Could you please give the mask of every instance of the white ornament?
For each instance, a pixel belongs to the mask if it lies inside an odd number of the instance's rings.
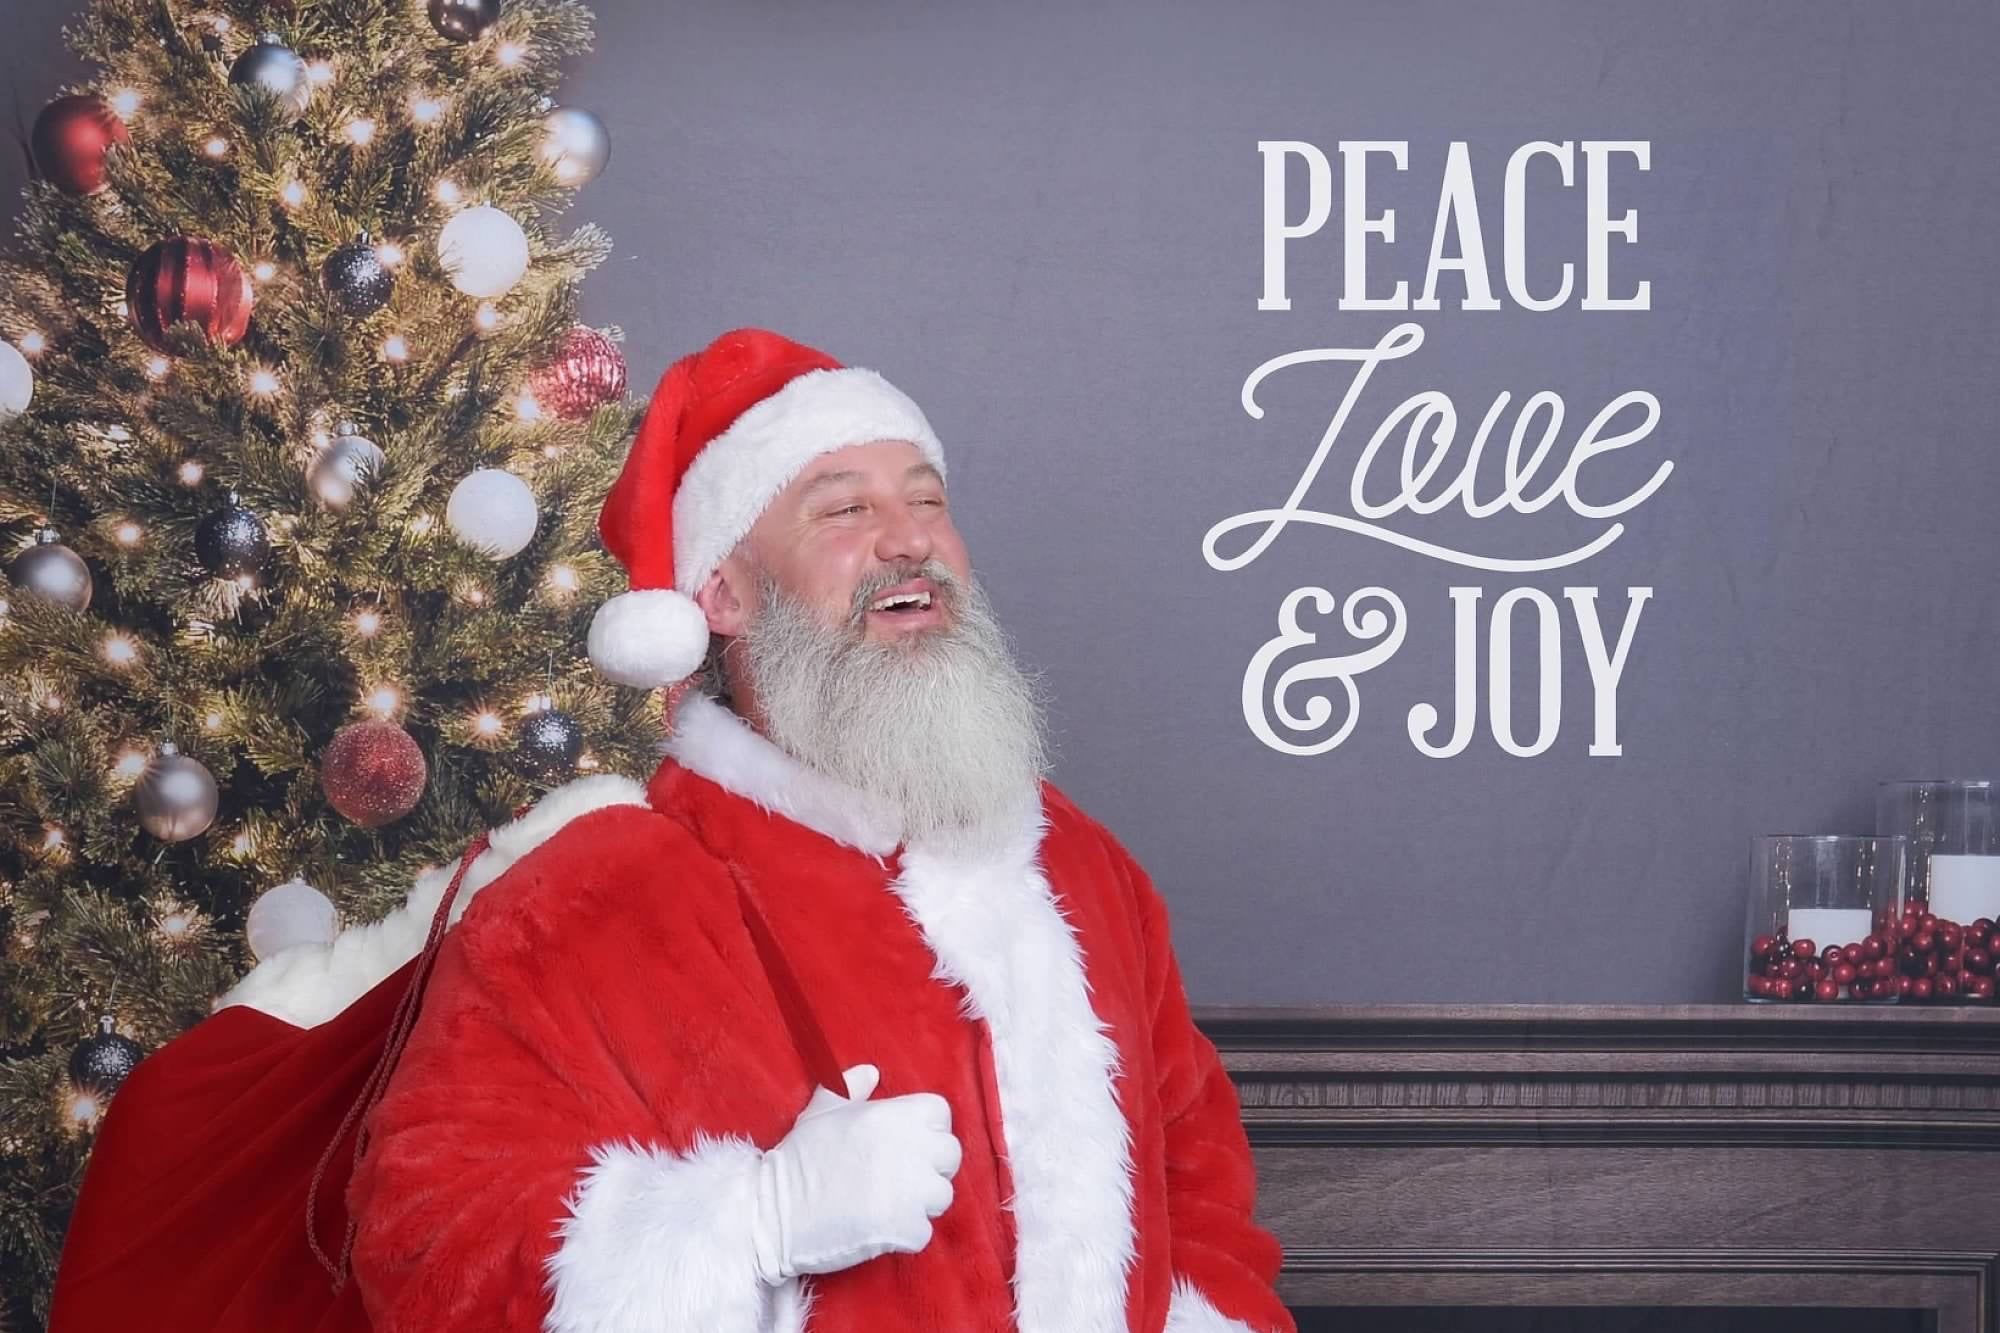
[[[482,299],[503,295],[513,287],[526,272],[529,262],[528,242],[519,224],[504,211],[490,206],[477,206],[460,211],[441,230],[438,243],[439,257],[458,291]]]
[[[253,954],[260,960],[267,959],[283,949],[303,944],[330,945],[338,931],[338,916],[333,904],[322,893],[302,879],[295,878],[263,893],[251,906],[246,919],[246,938]]]
[[[26,411],[33,395],[33,374],[31,365],[23,354],[11,343],[0,341],[0,421]]]
[[[314,459],[308,470],[308,483],[317,498],[330,508],[343,509],[351,502],[357,490],[379,470],[385,460],[382,452],[373,442],[358,434],[353,426],[343,425],[341,432]]]
[[[510,558],[528,545],[535,533],[539,520],[534,492],[518,476],[501,469],[480,469],[466,476],[454,489],[447,504],[446,520],[460,541],[495,560]]]

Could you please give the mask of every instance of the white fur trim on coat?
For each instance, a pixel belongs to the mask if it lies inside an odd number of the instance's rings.
[[[902,875],[891,885],[938,960],[932,976],[965,989],[965,1013],[990,1025],[1004,1138],[1013,1182],[1016,1229],[1015,1320],[1022,1333],[1124,1333],[1129,1269],[1135,1258],[1134,1191],[1130,1126],[1113,1093],[1121,1069],[1115,1043],[1091,1005],[1080,946],[1036,858],[1047,822],[1038,808],[1004,849],[975,856],[950,855],[916,846],[906,848]]]
[[[438,905],[457,868],[456,863],[429,871],[417,879],[404,905],[376,922],[348,927],[330,942],[285,948],[257,965],[218,1002],[217,1009],[243,1004],[303,1029],[327,1022],[419,953],[427,939]],[[646,804],[644,787],[631,779],[613,773],[580,778],[548,793],[519,818],[492,831],[487,849],[473,862],[453,904],[448,924],[456,924],[478,891],[576,817],[611,805]]]
[[[727,429],[707,443],[688,467],[675,492],[672,515],[675,586],[691,597],[750,529],[769,503],[817,456],[849,445],[901,439],[916,444],[942,475],[945,467],[940,443],[918,405],[875,371],[851,367],[806,372],[743,412]]]
[[[692,1150],[680,1155],[630,1142],[595,1146],[558,1231],[562,1243],[547,1262],[552,1307],[543,1324],[545,1333],[801,1333],[812,1301],[809,1285],[794,1277],[773,1289],[758,1277],[753,1233],[758,1163],[763,1153],[746,1139],[697,1135]]]
[[[1163,1333],[1257,1333],[1249,1325],[1224,1315],[1214,1307],[1200,1290],[1184,1277],[1177,1276],[1174,1281],[1170,1303]]]
[[[692,691],[680,703],[666,750],[683,766],[775,813],[880,859],[889,855],[902,841],[900,816],[858,789],[823,774],[790,755],[717,700]]]

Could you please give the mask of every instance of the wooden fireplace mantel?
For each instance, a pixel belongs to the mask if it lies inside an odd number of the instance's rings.
[[[1196,1016],[1234,1078],[1260,1171],[1259,1217],[1286,1245],[1282,1292],[1295,1308],[1415,1305],[1840,1306],[1932,1311],[1939,1333],[2000,1333],[1994,1309],[2000,1245],[2000,1011],[1966,1007],[1741,1006],[1454,1006],[1197,1009]]]

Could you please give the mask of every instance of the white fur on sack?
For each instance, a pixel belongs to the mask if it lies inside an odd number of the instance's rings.
[[[1249,1325],[1222,1314],[1187,1277],[1175,1276],[1168,1313],[1163,1333],[1257,1333]]]
[[[652,689],[678,681],[693,673],[705,659],[709,635],[705,614],[689,596],[673,589],[640,589],[621,594],[604,603],[594,615],[587,636],[587,653],[599,672],[612,681],[635,688]]]
[[[349,927],[329,942],[288,947],[260,963],[222,997],[216,1008],[244,1005],[301,1028],[316,1026],[331,1019],[422,951],[438,906],[457,869],[456,862],[420,875],[405,903],[377,922]],[[487,849],[472,864],[452,906],[448,924],[456,924],[479,889],[494,881],[509,867],[577,817],[613,805],[645,805],[645,788],[626,776],[605,774],[579,779],[547,793],[519,818],[492,831]]]

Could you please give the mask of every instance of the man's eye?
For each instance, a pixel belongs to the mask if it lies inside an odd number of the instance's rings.
[[[829,512],[831,516],[839,516],[861,511],[862,506],[858,504],[853,504]]]

